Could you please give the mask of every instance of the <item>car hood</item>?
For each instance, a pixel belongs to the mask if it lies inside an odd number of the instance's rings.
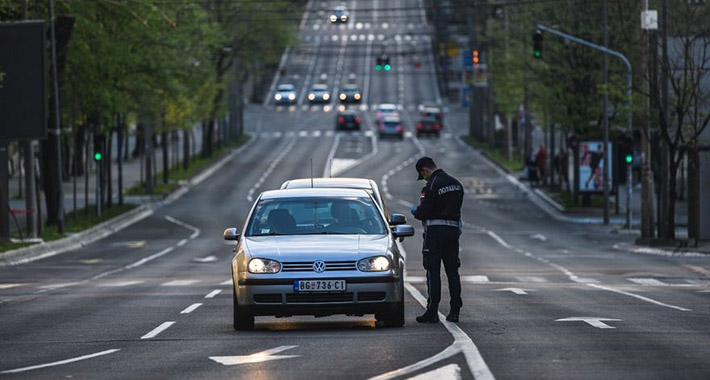
[[[349,260],[356,260],[363,258],[386,253],[389,245],[389,235],[293,235],[291,236],[270,236],[246,237],[243,241],[243,246],[250,256],[275,259],[281,261]]]

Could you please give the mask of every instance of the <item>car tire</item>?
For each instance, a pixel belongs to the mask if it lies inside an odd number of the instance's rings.
[[[234,329],[238,331],[253,330],[254,328],[255,320],[254,316],[244,311],[239,307],[236,294],[236,288],[234,288],[233,293],[233,325]]]
[[[404,139],[404,135],[402,134],[399,135],[399,140],[403,140]]]
[[[382,316],[382,320],[386,328],[387,327],[403,327],[405,324],[405,316],[404,293],[404,284],[402,280],[400,282],[400,301],[393,307],[391,311],[387,313]]]

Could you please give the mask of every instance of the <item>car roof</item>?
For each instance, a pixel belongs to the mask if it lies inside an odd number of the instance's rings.
[[[358,114],[359,113],[355,110],[350,109],[346,109],[346,110],[338,112],[338,115],[352,115],[357,116]]]
[[[431,106],[429,107],[425,107],[421,109],[421,112],[428,112],[437,113],[441,112],[441,109],[438,107]]]
[[[350,90],[357,90],[359,87],[355,84],[347,84],[343,86],[343,89]]]
[[[401,121],[400,117],[396,116],[387,116],[383,118],[384,123],[385,122],[397,122],[397,123],[401,122]]]
[[[335,178],[313,178],[313,186],[317,188],[342,188],[365,189],[372,189],[372,184],[370,179],[362,178],[348,178],[339,177]],[[302,178],[300,179],[295,179],[284,182],[281,188],[284,189],[311,188],[311,178]]]
[[[319,197],[332,198],[361,197],[367,197],[370,195],[363,189],[341,188],[298,188],[294,189],[282,189],[265,191],[261,195],[260,200],[271,199],[302,198],[315,198]]]
[[[313,90],[327,90],[328,86],[324,84],[314,84],[312,87]]]
[[[277,86],[277,90],[291,90],[295,88],[294,85],[290,84],[281,84]]]
[[[396,110],[396,106],[395,104],[383,103],[378,106],[378,110],[379,108],[381,110],[388,109]]]

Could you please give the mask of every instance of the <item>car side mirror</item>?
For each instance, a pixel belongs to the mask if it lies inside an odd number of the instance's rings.
[[[390,219],[389,224],[393,226],[406,224],[407,222],[407,218],[403,214],[393,213],[390,215]]]
[[[397,225],[393,230],[393,236],[400,238],[409,237],[414,235],[414,228],[410,225]]]
[[[223,235],[224,240],[233,241],[238,241],[240,238],[240,234],[237,229],[238,228],[228,228],[224,230]]]

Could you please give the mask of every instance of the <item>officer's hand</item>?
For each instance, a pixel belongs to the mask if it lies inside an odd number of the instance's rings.
[[[418,205],[417,207],[416,205],[412,207],[410,211],[411,211],[412,215],[413,214],[417,211],[418,207]]]

